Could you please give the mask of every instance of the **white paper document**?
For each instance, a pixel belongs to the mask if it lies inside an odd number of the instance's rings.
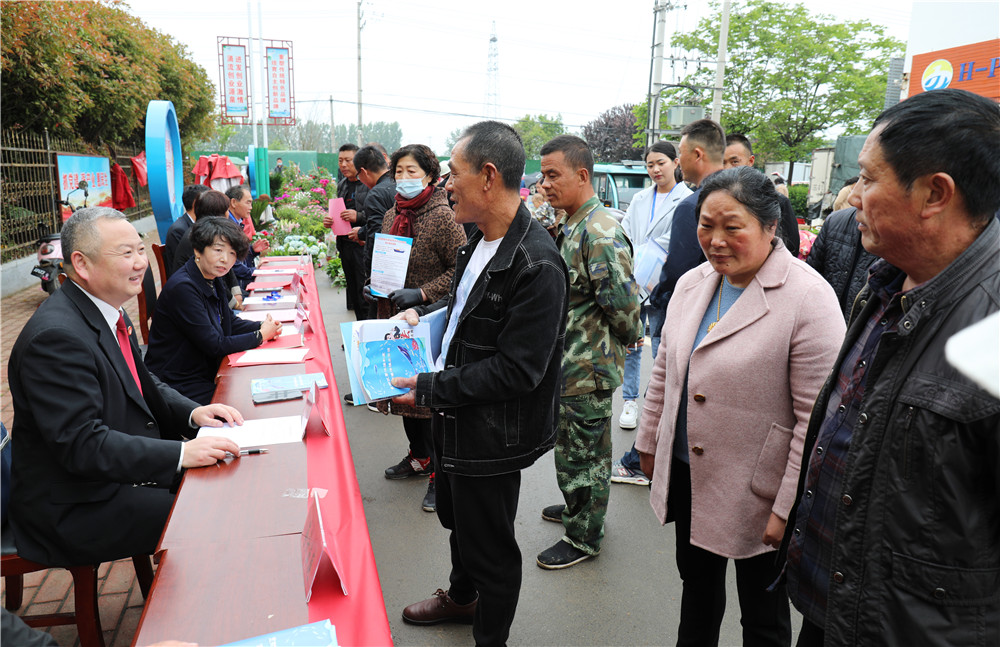
[[[376,233],[373,248],[371,279],[371,291],[374,296],[387,297],[391,292],[404,287],[413,238],[402,237]]]
[[[222,427],[200,427],[197,437],[210,436],[219,436],[231,439],[242,448],[297,442],[301,441],[304,435],[305,428],[301,415],[259,419],[245,420],[242,426],[233,426],[227,423]]]
[[[268,364],[274,364],[297,363],[303,362],[309,348],[271,348],[263,349],[259,348],[246,351],[236,361],[230,362],[234,366]]]
[[[654,239],[649,239],[636,250],[633,268],[633,275],[640,289],[641,298],[645,299],[655,288],[659,282],[661,271],[668,254]]]
[[[288,267],[263,267],[255,269],[252,276],[259,277],[273,277],[285,275],[289,276],[295,274],[297,270],[295,264]]]
[[[278,337],[283,337],[292,335],[296,335],[300,334],[300,328],[296,327],[294,323],[290,323],[283,325]]]
[[[298,301],[298,296],[294,294],[289,295],[273,295],[259,296],[253,295],[244,298],[243,304],[246,311],[263,310],[276,310],[294,308]]]
[[[288,309],[268,310],[255,310],[240,312],[237,316],[244,320],[253,321],[264,321],[269,314],[275,320],[283,322],[295,321],[297,310],[294,308],[286,308]]]

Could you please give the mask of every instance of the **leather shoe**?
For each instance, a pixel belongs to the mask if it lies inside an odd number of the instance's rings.
[[[452,600],[446,591],[438,589],[431,598],[407,606],[402,613],[402,617],[405,622],[418,625],[432,625],[448,622],[466,624],[472,624],[479,597],[470,603],[463,605],[459,605]]]

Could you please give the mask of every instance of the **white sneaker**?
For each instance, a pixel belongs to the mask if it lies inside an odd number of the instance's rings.
[[[639,414],[636,402],[633,400],[626,400],[624,403],[624,407],[619,419],[619,428],[631,430],[636,428]]]

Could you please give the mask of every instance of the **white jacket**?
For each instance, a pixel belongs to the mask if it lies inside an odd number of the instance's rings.
[[[633,255],[649,238],[653,238],[664,250],[668,250],[673,214],[677,204],[693,192],[681,181],[666,195],[656,194],[655,211],[653,211],[653,195],[656,190],[655,184],[642,190],[635,195],[629,205],[625,216],[621,224],[633,246]]]

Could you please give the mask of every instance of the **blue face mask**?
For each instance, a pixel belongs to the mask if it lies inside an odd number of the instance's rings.
[[[396,181],[396,192],[405,199],[412,199],[422,192],[425,189],[421,178],[415,179],[402,179]]]

